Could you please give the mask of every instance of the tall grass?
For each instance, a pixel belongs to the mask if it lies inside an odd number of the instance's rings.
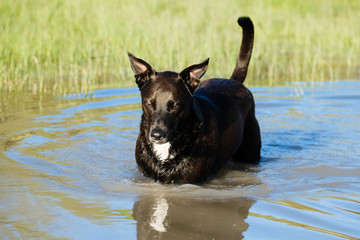
[[[269,0],[226,0],[198,1],[146,0],[142,1],[120,0],[0,0],[0,92],[31,91],[36,94],[50,91],[56,94],[65,94],[71,92],[87,92],[97,88],[121,86],[134,86],[133,75],[129,66],[126,50],[146,60],[157,70],[172,70],[179,71],[189,65],[210,57],[210,65],[206,77],[229,77],[234,67],[241,39],[241,31],[236,22],[238,16],[245,15],[252,17],[255,27],[255,45],[246,83],[250,85],[274,85],[294,81],[305,81],[309,82],[340,79],[359,76],[360,34],[360,0],[313,0],[295,1]]]

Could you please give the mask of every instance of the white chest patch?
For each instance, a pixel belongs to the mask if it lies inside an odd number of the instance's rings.
[[[170,155],[170,149],[171,145],[168,141],[167,143],[161,144],[153,144],[153,150],[157,158],[161,161],[163,161],[169,158],[171,159],[175,157],[172,155]]]

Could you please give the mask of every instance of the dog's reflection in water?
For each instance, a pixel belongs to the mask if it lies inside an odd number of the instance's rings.
[[[166,199],[164,198],[157,198],[153,206],[154,213],[151,215],[150,220],[150,226],[155,230],[159,232],[166,232],[165,220],[166,220],[167,215],[169,207],[169,205]]]
[[[249,227],[245,220],[254,201],[248,198],[226,199],[197,199],[169,197],[164,196],[156,197],[146,195],[134,204],[133,211],[133,216],[137,223],[137,239],[231,239],[243,239],[243,232]]]

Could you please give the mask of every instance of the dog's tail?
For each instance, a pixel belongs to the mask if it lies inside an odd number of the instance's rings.
[[[248,67],[252,52],[254,39],[254,27],[252,22],[250,18],[248,17],[240,17],[238,20],[238,24],[242,27],[243,31],[243,34],[241,46],[238,58],[236,64],[236,66],[232,74],[231,79],[233,79],[239,81],[243,83],[246,77]]]

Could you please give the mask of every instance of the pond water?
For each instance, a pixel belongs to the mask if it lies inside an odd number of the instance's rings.
[[[97,90],[88,98],[71,95],[62,98],[48,97],[20,96],[1,101],[0,130],[0,239],[243,239],[360,239],[360,82],[341,81],[310,86],[300,83],[292,87],[257,87],[251,89],[256,99],[257,115],[261,128],[263,142],[262,159],[259,165],[227,165],[213,179],[202,185],[162,185],[144,177],[139,173],[135,162],[134,151],[141,113],[139,91],[135,88]]]

